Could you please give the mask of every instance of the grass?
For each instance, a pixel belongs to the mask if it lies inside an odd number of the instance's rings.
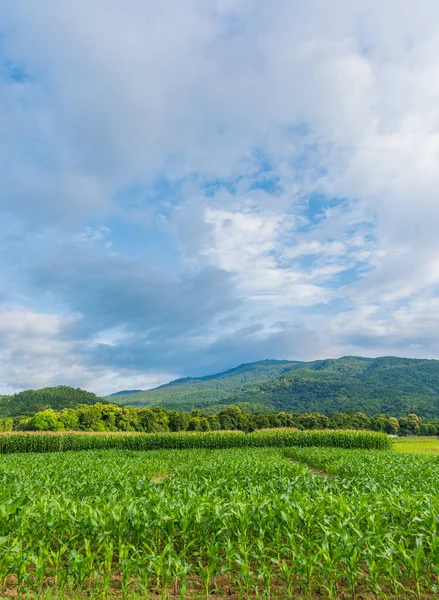
[[[439,439],[435,436],[419,436],[417,437],[404,437],[395,439],[393,449],[399,452],[405,452],[417,454],[435,455],[439,455]]]

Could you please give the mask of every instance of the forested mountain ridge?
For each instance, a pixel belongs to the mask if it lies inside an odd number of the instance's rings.
[[[268,360],[245,364],[225,372],[203,377],[179,379],[152,390],[143,391],[129,390],[125,393],[119,392],[101,401],[95,394],[79,389],[63,386],[27,391],[8,396],[0,396],[0,417],[15,417],[19,415],[30,415],[51,408],[57,411],[82,405],[109,401],[124,405],[143,406],[161,406],[170,410],[189,411],[200,408],[205,414],[217,414],[231,405],[238,405],[246,412],[256,413],[285,411],[295,413],[330,413],[360,411],[370,416],[381,413],[399,417],[414,413],[425,418],[439,418],[439,360],[432,360],[386,357],[374,359],[357,357],[344,357],[339,359],[331,359],[309,362]]]
[[[217,403],[223,399],[228,401],[232,394],[237,394],[248,390],[257,385],[283,374],[290,369],[300,367],[303,363],[297,361],[279,360],[265,360],[252,363],[247,363],[226,371],[212,375],[200,377],[190,377],[178,379],[150,390],[124,394],[120,392],[107,396],[107,400],[125,405],[140,406],[158,405],[177,410],[190,410],[194,408],[204,408]]]
[[[13,417],[19,415],[30,415],[51,408],[55,410],[61,410],[64,408],[73,408],[81,404],[94,404],[99,401],[106,402],[105,400],[100,400],[94,393],[88,392],[79,388],[74,388],[67,386],[58,386],[20,392],[14,395],[0,396],[0,417]]]
[[[117,392],[114,393],[110,395],[111,397],[116,396],[122,396],[134,394],[135,394],[143,391],[141,390],[135,389],[137,390],[124,390]]]
[[[413,412],[423,417],[439,418],[439,360],[414,359],[393,357],[367,358],[349,356],[344,358],[320,360],[310,362],[288,361],[263,361],[241,365],[235,369],[207,377],[180,379],[155,389],[129,395],[112,397],[112,401],[137,406],[157,405],[176,410],[206,409],[210,412],[215,412],[230,404],[237,404],[251,408],[256,405],[270,411],[319,412],[326,414],[350,410],[361,411],[369,415],[380,413],[402,416]]]

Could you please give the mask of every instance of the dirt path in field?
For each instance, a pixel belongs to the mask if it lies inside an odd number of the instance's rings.
[[[320,476],[325,478],[330,479],[334,476],[322,470],[320,470],[303,462],[296,460],[292,458],[288,458],[289,461],[298,464],[302,465],[306,467],[312,472]]]

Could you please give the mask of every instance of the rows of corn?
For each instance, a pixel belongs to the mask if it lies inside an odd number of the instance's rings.
[[[391,445],[391,439],[384,434],[365,431],[303,431],[283,429],[281,430],[260,431],[249,434],[239,431],[163,433],[150,434],[92,433],[8,433],[0,434],[0,454],[37,452],[42,453],[49,452],[111,449],[144,451],[164,449],[186,449],[195,448],[218,449],[249,447],[284,447],[293,446],[306,447],[310,446],[375,449],[388,449]]]
[[[338,598],[437,598],[439,557],[439,461],[434,458],[375,450],[288,446],[275,448],[235,448],[216,451],[206,449],[121,452],[114,450],[43,454],[9,454],[0,459],[0,597],[44,597],[49,588],[64,598],[105,597],[168,598]],[[319,473],[311,471],[307,465],[317,467]],[[331,477],[323,477],[320,472],[325,470]]]

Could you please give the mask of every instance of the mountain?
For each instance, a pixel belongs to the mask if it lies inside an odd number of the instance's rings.
[[[263,361],[241,365],[225,372],[203,377],[179,379],[154,389],[113,398],[119,403],[138,406],[159,405],[169,409],[188,410],[196,408],[211,412],[217,412],[226,405],[237,404],[252,410],[288,411],[293,412],[321,412],[325,414],[350,410],[360,411],[370,415],[381,413],[398,416],[414,413],[424,417],[439,418],[439,360],[412,359],[395,357],[367,358],[348,356],[343,358],[321,360],[309,362],[293,361]]]
[[[124,390],[122,391],[116,392],[110,395],[109,397],[125,395],[137,394],[138,393],[143,391],[141,390]]]
[[[29,415],[51,408],[55,410],[61,410],[64,408],[72,408],[80,404],[94,404],[97,402],[107,402],[106,400],[102,400],[93,393],[78,388],[74,388],[67,386],[59,386],[57,387],[50,387],[37,390],[29,390],[8,396],[0,396],[0,417],[15,416],[24,414]]]
[[[223,399],[229,401],[232,395],[241,393],[283,374],[292,368],[299,366],[304,363],[285,360],[265,360],[258,362],[243,364],[235,368],[217,374],[195,378],[190,377],[179,379],[153,389],[132,394],[107,396],[108,400],[125,405],[140,406],[159,405],[170,409],[181,410],[190,410],[194,408],[203,408],[220,403]]]

